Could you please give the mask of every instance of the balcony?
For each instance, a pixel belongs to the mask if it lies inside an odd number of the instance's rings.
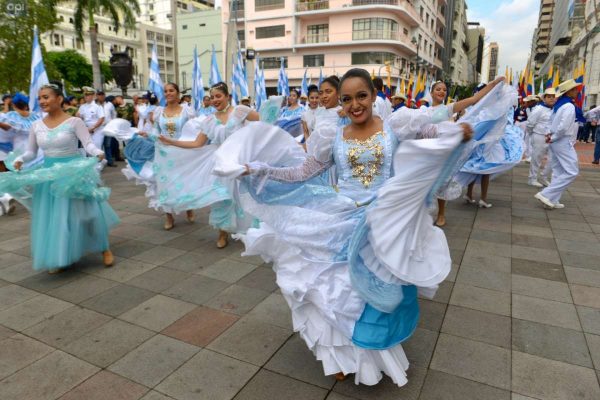
[[[326,33],[320,33],[316,34],[308,34],[304,37],[301,39],[301,43],[306,44],[327,43],[329,42],[329,35]]]
[[[321,10],[325,10],[329,9],[329,0],[316,0],[312,1],[303,1],[297,2],[296,7],[296,11],[299,12],[316,11]]]
[[[400,37],[398,31],[382,30],[367,30],[363,31],[354,31],[352,35],[352,39],[357,41],[364,40],[400,40]]]
[[[380,5],[385,5],[398,6],[400,2],[399,0],[352,0],[352,6],[359,6]]]

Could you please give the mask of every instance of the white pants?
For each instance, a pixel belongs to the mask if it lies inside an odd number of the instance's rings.
[[[101,150],[103,150],[104,135],[101,128],[96,130],[93,134],[91,134],[92,141],[97,148]]]
[[[564,137],[555,142],[550,144],[552,171],[552,181],[550,185],[541,191],[542,195],[554,203],[558,203],[563,193],[567,188],[576,178],[579,172],[578,157],[573,145],[570,141],[568,137]]]
[[[535,134],[531,134],[532,155],[529,176],[529,183],[537,181],[540,176],[547,181],[549,181],[551,170],[551,163],[548,150],[549,146],[545,140],[545,135]],[[549,158],[544,162],[546,155]],[[544,164],[543,169],[542,164]]]

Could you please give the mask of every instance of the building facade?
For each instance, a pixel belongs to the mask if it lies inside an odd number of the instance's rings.
[[[534,32],[532,43],[532,48],[530,65],[533,69],[535,74],[537,75],[542,65],[548,56],[551,46],[551,37],[553,21],[553,16],[555,4],[555,0],[540,0],[540,8],[538,20],[538,24]]]
[[[214,0],[208,0],[196,1],[192,0],[139,0],[140,10],[139,21],[147,25],[158,27],[164,29],[173,29],[173,17],[179,14],[189,12],[195,12],[201,10],[206,10],[214,8]],[[174,15],[173,11],[175,8],[178,10]]]
[[[482,26],[474,25],[469,27],[467,35],[467,39],[468,49],[467,56],[469,64],[468,68],[469,75],[468,80],[471,82],[480,82],[481,78],[485,40],[485,30]]]
[[[498,65],[499,47],[496,42],[491,42],[488,47],[489,55],[489,62],[487,70],[487,81],[490,82],[494,80],[498,74]]]

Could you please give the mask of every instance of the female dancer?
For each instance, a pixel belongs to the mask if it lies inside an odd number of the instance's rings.
[[[49,84],[42,87],[39,92],[39,102],[42,109],[48,116],[33,123],[29,137],[29,145],[26,153],[17,157],[12,164],[16,170],[20,170],[25,162],[32,160],[37,156],[38,148],[42,149],[45,155],[43,168],[20,172],[5,173],[0,176],[0,191],[17,191],[31,184],[34,188],[31,209],[31,245],[34,269],[54,273],[72,264],[88,253],[102,252],[104,265],[108,267],[113,265],[114,259],[109,247],[108,235],[111,227],[118,223],[118,218],[108,203],[109,189],[98,187],[100,181],[99,174],[95,168],[97,162],[96,158],[82,158],[78,150],[78,139],[86,152],[102,160],[105,154],[93,144],[87,128],[81,119],[69,116],[62,109],[63,98],[62,89],[59,84]]]
[[[145,132],[149,132],[152,130],[154,122],[153,118],[153,114],[157,108],[158,100],[155,94],[149,91],[142,98],[146,101],[141,104],[136,106],[136,109],[138,117],[138,122],[137,126],[140,131]]]
[[[454,113],[460,114],[469,107],[475,104],[479,101],[497,85],[506,79],[503,77],[499,77],[479,91],[473,96],[445,106],[447,111],[447,119],[451,119]],[[431,94],[433,103],[430,108],[432,113],[438,111],[440,106],[444,107],[444,102],[447,95],[447,88],[445,82],[439,81],[434,83],[431,89]],[[435,224],[440,227],[446,226],[445,211],[446,200],[452,200],[452,198],[440,198],[438,200],[438,215]],[[480,207],[488,207],[492,205],[486,203],[487,195],[487,188],[489,184],[489,176],[482,179],[482,195],[479,203]],[[464,197],[471,204],[476,203],[472,198],[472,187],[470,194]],[[484,194],[485,187],[485,196]]]
[[[241,105],[231,108],[229,91],[227,85],[222,82],[211,87],[210,92],[211,102],[216,111],[212,115],[199,117],[191,122],[186,128],[192,128],[196,136],[190,140],[182,140],[176,137],[160,136],[159,139],[162,145],[179,147],[185,149],[200,148],[210,143],[213,147],[212,151],[204,157],[207,161],[192,162],[196,164],[201,163],[203,171],[207,165],[211,170],[180,177],[184,179],[194,176],[210,175],[214,164],[213,152],[225,139],[244,125],[246,121],[259,121],[259,114],[248,107]],[[220,193],[227,193],[227,198],[217,202],[212,202],[209,223],[219,230],[219,237],[217,243],[217,248],[225,248],[228,243],[228,232],[234,232],[245,229],[239,226],[239,219],[243,219],[239,209],[231,197],[235,190],[233,186],[225,187],[220,182],[214,181],[210,190],[211,194]],[[209,195],[199,190],[193,190],[199,198],[206,199]],[[205,188],[207,185],[198,185]],[[196,159],[202,159],[199,155]],[[159,196],[161,191],[159,186]]]
[[[276,123],[279,127],[286,131],[294,137],[297,137],[303,134],[301,120],[302,116],[306,109],[298,103],[299,93],[296,89],[292,89],[288,98],[288,106],[283,108]]]
[[[262,221],[259,228],[249,230],[243,237],[248,255],[256,254],[273,261],[279,286],[292,311],[294,327],[323,365],[326,375],[336,374],[340,380],[349,373],[355,373],[355,383],[376,384],[386,372],[398,386],[405,385],[408,362],[400,344],[412,334],[418,321],[417,285],[431,296],[450,271],[451,262],[445,236],[441,230],[433,226],[425,205],[425,198],[448,156],[461,141],[470,137],[471,127],[447,122],[436,125],[428,124],[429,114],[418,110],[400,110],[384,123],[372,114],[376,93],[368,71],[353,68],[345,74],[339,85],[343,109],[352,122],[347,127],[331,126],[316,129],[308,142],[309,151],[302,165],[283,167],[293,163],[290,156],[280,157],[283,151],[293,152],[297,147],[293,141],[285,149],[273,147],[271,139],[281,140],[281,130],[253,124],[232,135],[218,150],[215,173],[226,174],[221,166],[234,160],[241,165],[238,173],[245,170],[252,175],[243,179],[250,193],[240,196],[242,208]],[[338,167],[338,191],[315,183],[313,179],[334,164]],[[432,136],[445,130],[439,139],[415,140],[423,130]],[[270,167],[263,162],[275,160],[282,168]],[[258,140],[263,140],[263,148],[257,148]]]
[[[304,136],[303,142],[305,142],[313,131],[315,127],[316,119],[316,113],[319,108],[319,88],[315,85],[310,85],[308,88],[308,103],[307,107],[305,111],[302,115],[302,125]]]

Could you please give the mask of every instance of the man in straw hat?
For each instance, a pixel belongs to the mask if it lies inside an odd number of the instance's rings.
[[[550,121],[552,114],[554,104],[556,103],[555,90],[549,87],[543,94],[542,99],[544,101],[533,109],[528,118],[526,127],[527,133],[531,139],[532,153],[528,184],[540,188],[549,185],[549,180],[551,171],[550,162],[546,161],[543,170],[541,169],[544,159],[547,155],[549,145],[546,141],[546,134],[550,132]]]
[[[578,128],[576,107],[573,100],[577,97],[580,84],[571,79],[559,85],[557,93],[559,97],[553,108],[550,125],[550,131],[546,136],[546,142],[550,144],[552,156],[552,181],[550,185],[535,195],[535,198],[551,209],[556,208],[564,208],[564,205],[559,202],[562,194],[576,178],[579,172],[577,153],[574,148],[574,144]]]
[[[405,103],[407,99],[405,95],[400,93],[398,93],[391,97],[392,102],[393,112],[394,112],[403,107],[405,107]]]

